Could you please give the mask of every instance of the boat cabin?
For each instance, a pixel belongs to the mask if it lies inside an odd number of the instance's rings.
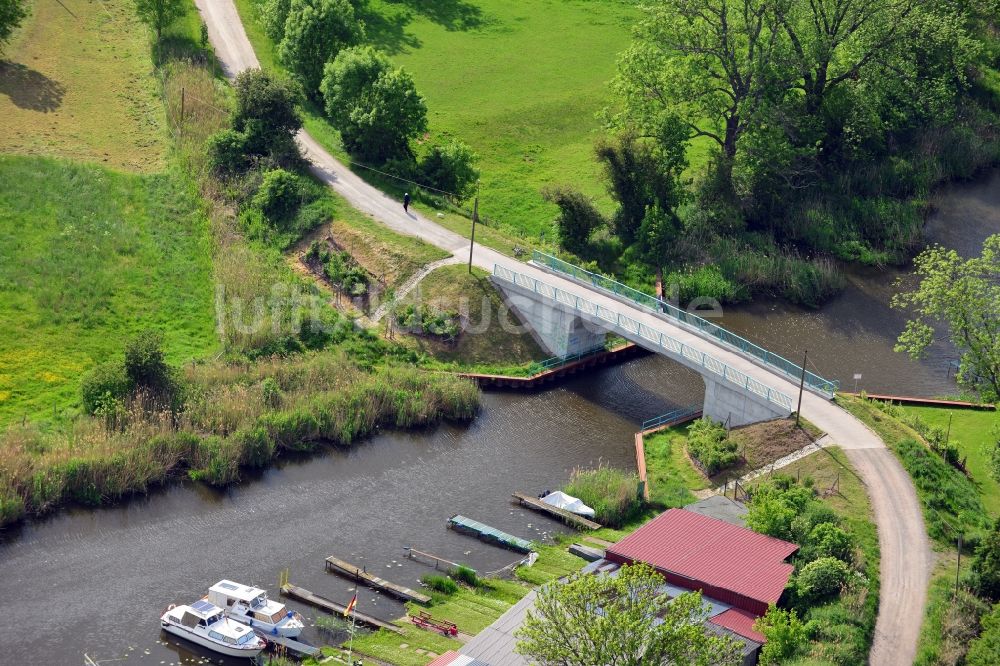
[[[221,580],[209,589],[208,601],[220,607],[235,611],[255,620],[271,624],[277,624],[287,614],[283,604],[269,600],[265,590],[244,585],[228,580]]]
[[[214,640],[234,645],[243,645],[254,638],[254,631],[239,623],[225,621],[223,609],[205,600],[200,600],[189,606],[179,606],[169,611],[169,619],[192,630],[200,626],[203,632]]]

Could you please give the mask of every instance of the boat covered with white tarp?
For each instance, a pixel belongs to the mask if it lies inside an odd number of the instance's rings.
[[[555,491],[547,494],[540,498],[541,501],[555,507],[569,511],[575,514],[591,518],[595,516],[595,511],[577,498],[566,494],[561,491]]]

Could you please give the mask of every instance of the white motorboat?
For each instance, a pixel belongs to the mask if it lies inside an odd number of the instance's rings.
[[[243,585],[229,580],[222,580],[211,587],[207,597],[208,601],[226,610],[229,618],[250,626],[260,633],[285,636],[291,638],[297,637],[302,631],[304,626],[301,616],[289,610],[281,603],[268,599],[266,590]]]
[[[161,625],[164,630],[208,649],[227,656],[253,658],[266,647],[266,641],[257,635],[245,625],[227,618],[223,609],[203,599],[189,605],[172,605],[161,615]]]

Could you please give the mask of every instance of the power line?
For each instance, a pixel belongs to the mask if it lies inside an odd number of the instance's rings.
[[[351,160],[347,160],[349,164],[367,169],[388,177],[392,178],[415,185],[423,189],[431,190],[437,192],[457,198],[462,198],[458,194],[436,188],[393,174],[381,171],[372,167]]]

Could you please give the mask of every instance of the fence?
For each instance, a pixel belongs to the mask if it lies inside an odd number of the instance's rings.
[[[647,420],[642,423],[641,430],[643,432],[659,427],[665,424],[686,420],[702,412],[702,407],[698,405],[690,405],[690,406],[679,408],[656,417]]]
[[[586,282],[597,288],[627,299],[659,315],[665,315],[677,320],[699,334],[710,337],[740,353],[756,359],[768,367],[798,382],[802,376],[802,367],[753,343],[746,339],[703,318],[679,308],[668,302],[635,289],[602,275],[591,272],[535,249],[532,256],[534,262],[582,282]],[[805,385],[831,399],[839,387],[839,382],[825,379],[807,370],[805,376]]]
[[[792,399],[787,395],[776,390],[706,353],[695,349],[674,338],[624,315],[531,277],[496,264],[493,274],[495,278],[523,287],[587,315],[608,323],[623,332],[626,337],[635,336],[687,361],[690,365],[699,366],[708,372],[716,375],[724,382],[735,385],[746,391],[757,395],[789,412],[792,412]]]

